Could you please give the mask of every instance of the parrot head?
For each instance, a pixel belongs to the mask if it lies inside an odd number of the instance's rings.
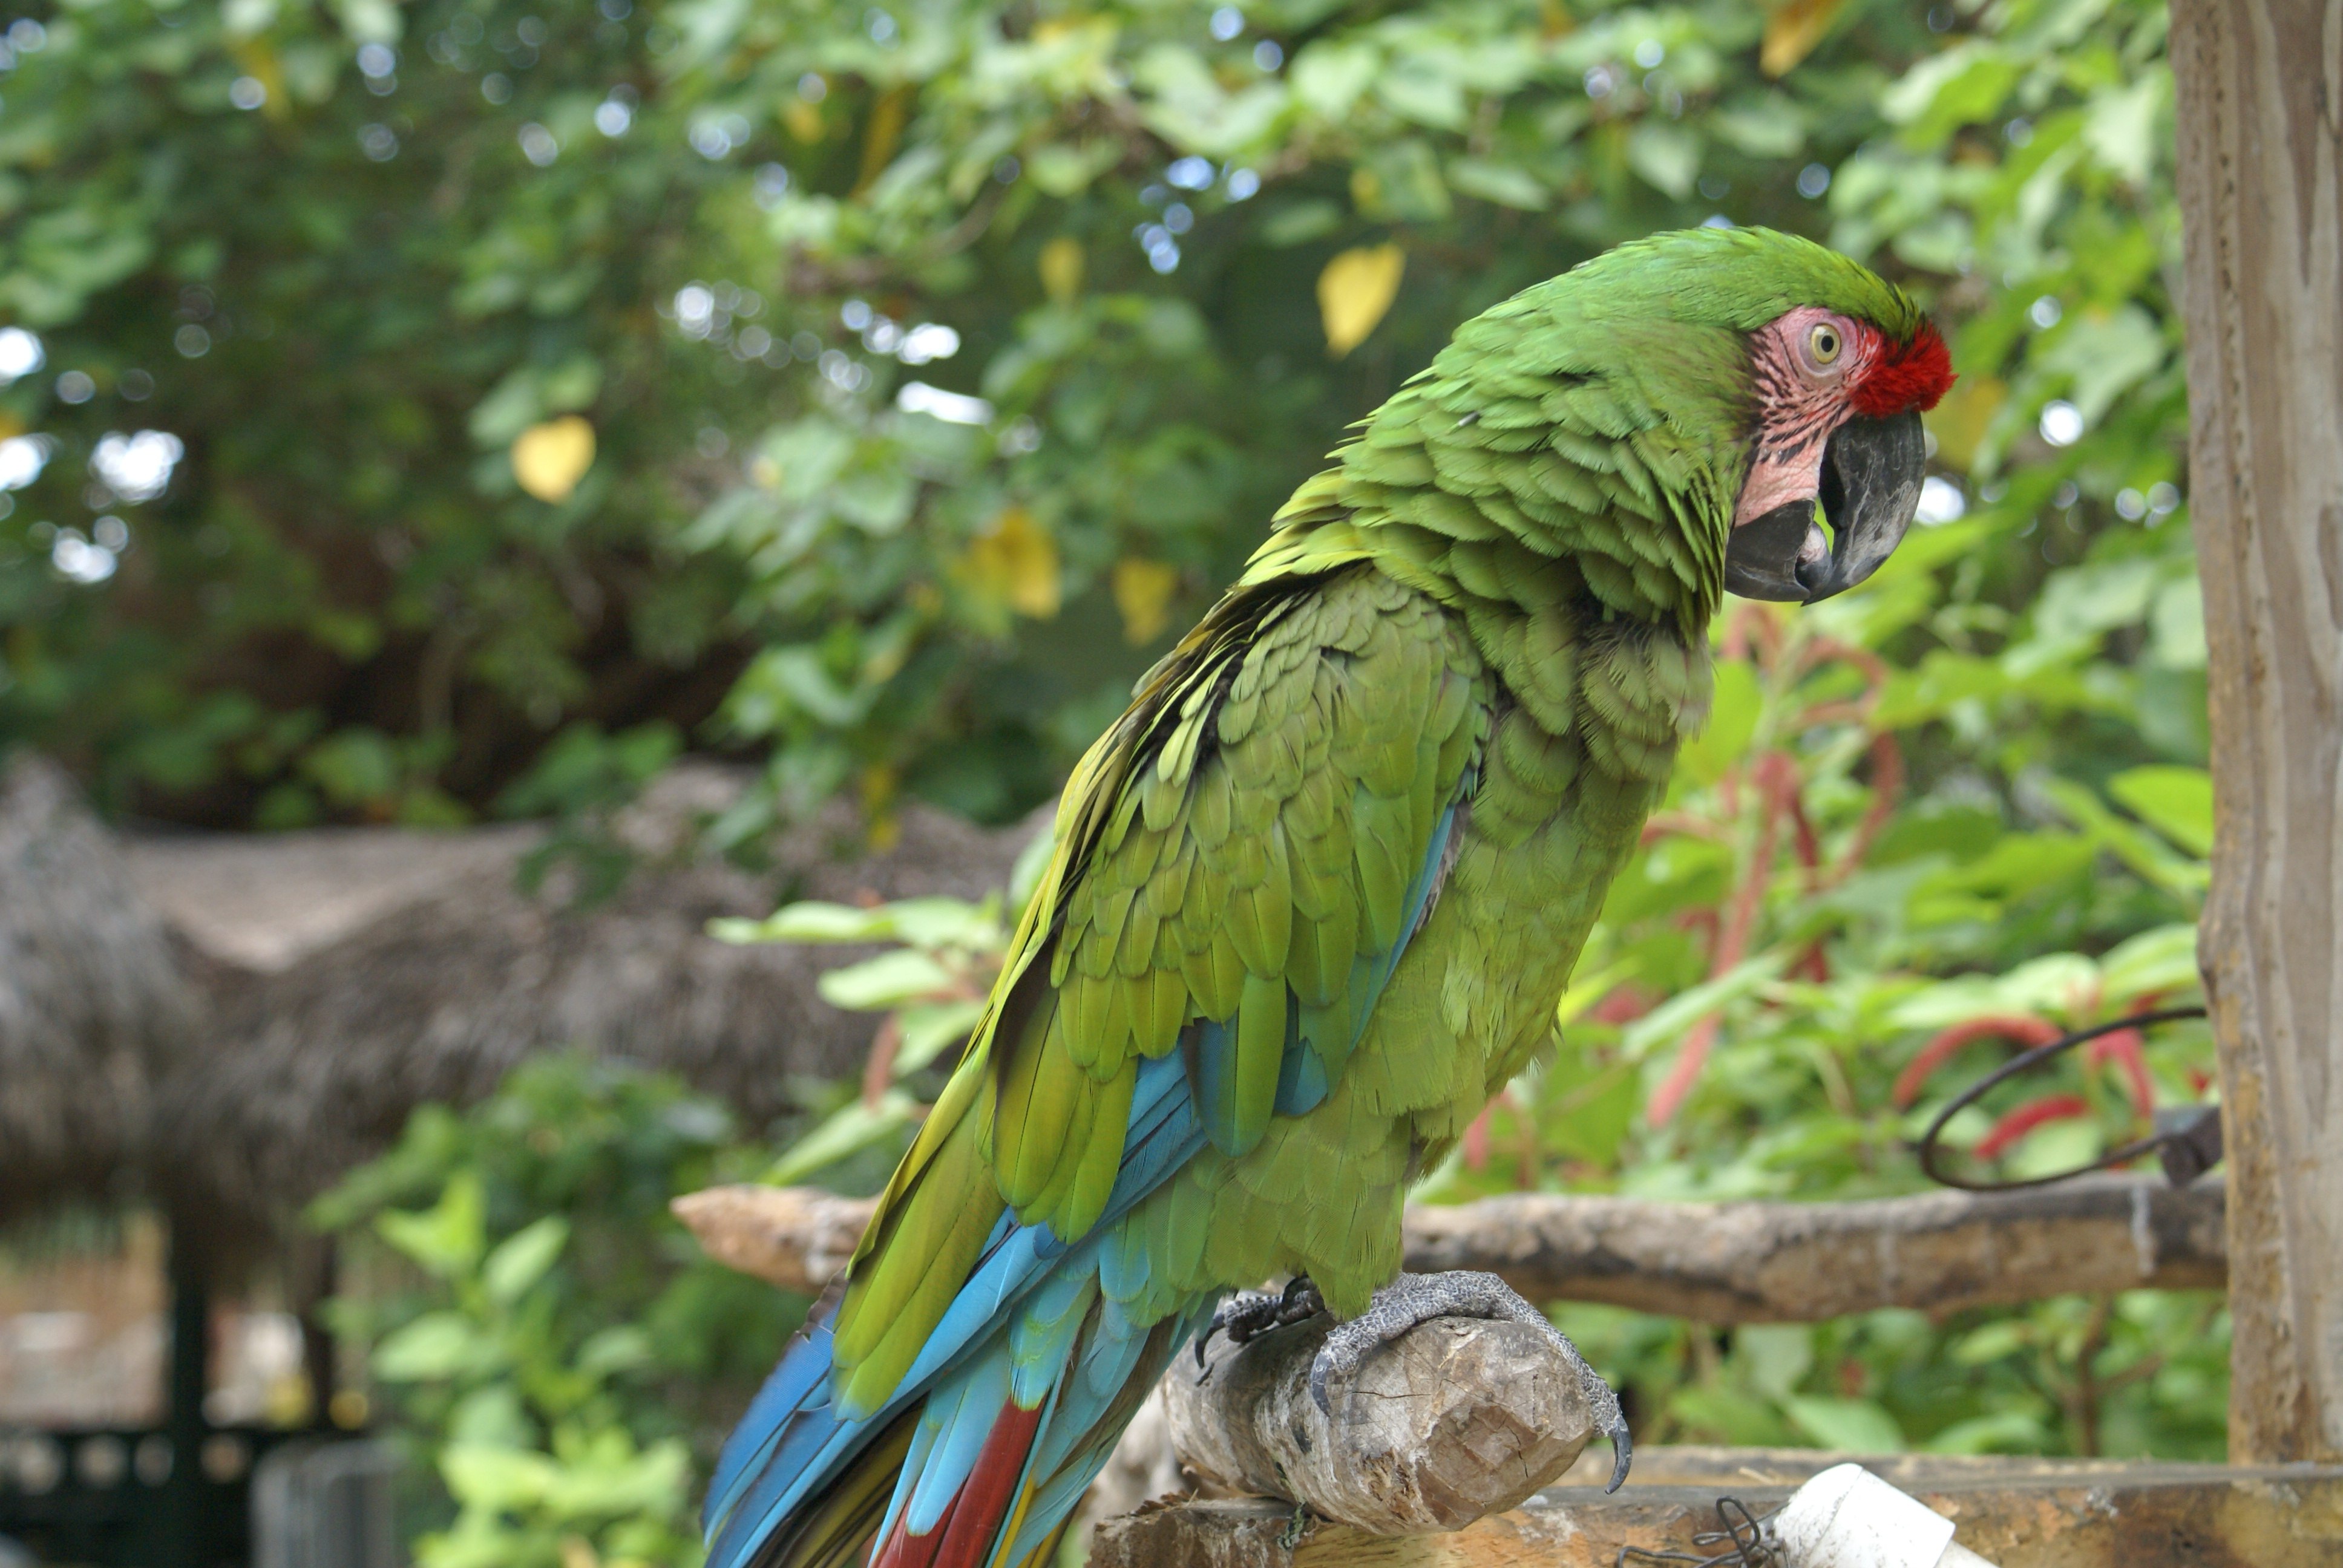
[[[1735,504],[1725,559],[1725,587],[1745,598],[1810,603],[1833,596],[1867,578],[1896,548],[1916,514],[1925,474],[1926,441],[1919,414],[1935,405],[1954,380],[1944,339],[1926,317],[1912,318],[1907,303],[1885,323],[1829,304],[1795,305],[1748,335],[1755,415],[1748,470]]]
[[[1936,404],[1954,380],[1945,340],[1912,298],[1863,265],[1804,238],[1758,227],[1705,227],[1655,235],[1620,246],[1506,300],[1466,325],[1428,373],[1434,405],[1493,421],[1528,397],[1562,427],[1554,447],[1599,470],[1609,461],[1591,437],[1626,446],[1664,487],[1697,501],[1672,508],[1698,571],[1686,588],[1705,614],[1722,589],[1762,599],[1813,603],[1865,580],[1895,549],[1915,517],[1925,476],[1926,440],[1919,414]]]
[[[1656,236],[1619,248],[1583,267],[1628,307],[1667,324],[1654,328],[1654,342],[1684,346],[1653,357],[1686,400],[1689,381],[1729,366],[1735,382],[1733,464],[1740,470],[1723,561],[1725,588],[1746,598],[1811,604],[1867,579],[1897,547],[1915,517],[1925,476],[1926,441],[1919,414],[1935,406],[1955,380],[1946,347],[1937,329],[1907,295],[1863,266],[1810,241],[1764,228],[1705,228]]]

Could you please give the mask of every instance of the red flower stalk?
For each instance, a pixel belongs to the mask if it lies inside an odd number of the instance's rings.
[[[2154,1088],[2144,1060],[2142,1034],[2136,1029],[2127,1029],[2106,1035],[2088,1042],[2086,1050],[2087,1061],[2095,1067],[2113,1059],[2124,1071],[2137,1111],[2144,1119],[2152,1117],[2155,1101]]]
[[[1461,1141],[1463,1161],[1468,1169],[1476,1172],[1483,1171],[1489,1161],[1491,1139],[1490,1123],[1496,1101],[1490,1101],[1465,1131]]]
[[[1782,825],[1795,800],[1799,781],[1794,761],[1784,752],[1769,752],[1758,758],[1752,768],[1752,780],[1762,791],[1763,803],[1755,849],[1714,950],[1710,978],[1721,978],[1742,961],[1769,880]],[[1700,1020],[1686,1035],[1670,1072],[1653,1094],[1645,1111],[1651,1126],[1663,1126],[1673,1117],[1699,1075],[1721,1022],[1720,1015],[1712,1013]]]
[[[2084,1118],[2089,1114],[2089,1106],[2081,1095],[2068,1093],[2045,1096],[2014,1109],[2000,1119],[1984,1139],[1976,1145],[1973,1153],[1981,1160],[1990,1160],[2003,1152],[2037,1127],[2055,1121]]]
[[[1918,1097],[1935,1070],[1966,1045],[1981,1039],[2002,1038],[2028,1050],[2059,1039],[2059,1031],[2046,1020],[2025,1015],[1995,1015],[1971,1020],[1946,1029],[1928,1041],[1897,1078],[1892,1095],[1896,1109],[1907,1109]]]

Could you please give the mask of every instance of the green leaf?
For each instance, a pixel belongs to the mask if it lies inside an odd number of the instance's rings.
[[[1698,141],[1688,132],[1664,121],[1646,120],[1640,122],[1629,135],[1626,146],[1627,162],[1636,174],[1668,196],[1681,200],[1690,195],[1699,169],[1700,153]]]
[[[560,1215],[545,1215],[508,1237],[488,1255],[481,1270],[482,1286],[489,1300],[500,1305],[511,1305],[536,1285],[558,1261],[569,1238],[569,1222]]]
[[[900,1079],[929,1066],[946,1051],[956,1049],[967,1041],[986,1010],[986,1001],[971,1000],[904,1006],[900,1014],[901,1037],[893,1063],[894,1076]]]
[[[729,918],[709,922],[710,934],[729,942],[865,943],[887,940],[893,936],[893,922],[884,906],[866,908],[815,901],[789,904],[761,921]]]
[[[833,1006],[854,1011],[885,1011],[916,1001],[936,1000],[958,988],[955,975],[925,953],[913,950],[898,950],[822,974],[817,982],[818,994]]]
[[[1758,1324],[1744,1326],[1734,1332],[1734,1353],[1735,1361],[1745,1367],[1751,1385],[1778,1402],[1788,1398],[1814,1365],[1814,1329],[1803,1324]]]
[[[1755,668],[1744,660],[1727,659],[1715,666],[1713,693],[1706,728],[1679,749],[1679,766],[1702,784],[1714,784],[1746,754],[1762,716],[1764,700]]]
[[[497,1345],[473,1321],[454,1310],[426,1312],[386,1337],[376,1347],[370,1362],[375,1375],[389,1382],[445,1381],[493,1369],[502,1359]]]
[[[478,1262],[486,1246],[484,1194],[478,1177],[467,1171],[450,1177],[438,1202],[427,1211],[387,1211],[377,1217],[376,1229],[385,1240],[430,1274],[446,1280],[468,1271]]]
[[[2036,364],[2044,371],[2068,378],[2071,397],[2087,424],[2097,424],[2118,397],[2161,367],[2173,352],[2157,321],[2137,304],[2127,302],[2110,311],[2090,313],[2073,322],[2062,337],[2036,357]]]
[[[649,1335],[642,1328],[632,1324],[618,1324],[601,1331],[588,1339],[578,1350],[576,1365],[581,1372],[598,1379],[618,1373],[638,1371],[654,1364],[654,1351]]]
[[[557,1486],[561,1469],[549,1455],[479,1443],[452,1443],[442,1452],[439,1468],[450,1493],[461,1504],[501,1512],[528,1508],[544,1500]]]
[[[2195,992],[2200,983],[2197,927],[2192,922],[2165,926],[2143,932],[2117,945],[2100,960],[2101,980],[2108,1002],[2118,1005],[2146,996],[2169,997]]]
[[[1623,1035],[1623,1045],[1630,1060],[1639,1060],[1656,1048],[1680,1039],[1701,1018],[1750,994],[1777,976],[1787,964],[1790,954],[1774,950],[1747,959],[1724,975],[1685,990],[1627,1027]]]
[[[2116,800],[2181,848],[2199,857],[2211,854],[2214,831],[2214,805],[2211,777],[2205,769],[2175,766],[2147,766],[2128,769],[2108,779],[2108,791]]]
[[[1799,1430],[1825,1449],[1856,1454],[1881,1454],[1903,1452],[1907,1442],[1896,1419],[1876,1401],[1794,1394],[1781,1402],[1785,1412]]]
[[[1546,189],[1537,179],[1521,167],[1487,159],[1467,157],[1452,161],[1447,171],[1448,184],[1462,193],[1500,205],[1526,211],[1542,211],[1550,204]]]
[[[1379,51],[1364,45],[1329,39],[1312,42],[1295,55],[1289,77],[1296,98],[1310,110],[1326,121],[1340,122],[1347,116],[1359,96],[1373,85],[1383,64]]]
[[[889,1138],[912,1123],[918,1105],[909,1095],[899,1090],[890,1090],[874,1105],[858,1100],[836,1112],[793,1145],[766,1171],[763,1179],[768,1184],[780,1186],[797,1184],[852,1154]]]

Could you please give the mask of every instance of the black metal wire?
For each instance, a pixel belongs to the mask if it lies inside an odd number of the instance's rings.
[[[2137,1013],[2075,1031],[2049,1043],[2026,1050],[1969,1086],[1945,1106],[1915,1146],[1923,1171],[1941,1185],[1981,1193],[2042,1187],[2124,1164],[2151,1151],[2187,1151],[2187,1161],[2166,1160],[2168,1173],[2186,1168],[2192,1176],[2217,1158],[2217,1141],[2212,1145],[2212,1159],[2207,1159],[2200,1116],[2183,1125],[2165,1127],[2106,1152],[2094,1161],[2050,1175],[2007,1181],[1977,1181],[1949,1174],[1938,1165],[1940,1135],[1955,1115],[2007,1080],[2028,1071],[2079,1044],[2112,1033],[2207,1016],[2205,1008],[2191,1006]]]
[[[1693,1568],[1787,1568],[1777,1535],[1767,1526],[1779,1509],[1756,1516],[1739,1498],[1722,1496],[1715,1503],[1719,1529],[1695,1533],[1691,1543],[1695,1548],[1731,1542],[1731,1550],[1711,1556],[1627,1544],[1620,1546],[1614,1568],[1627,1568],[1630,1563],[1688,1564]]]

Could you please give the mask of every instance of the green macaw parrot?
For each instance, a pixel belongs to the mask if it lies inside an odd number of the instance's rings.
[[[1617,248],[1478,316],[1291,498],[1237,584],[1141,682],[1131,707],[1075,768],[1058,810],[1056,849],[966,1053],[894,1176],[843,1279],[823,1297],[725,1448],[706,1506],[711,1568],[1031,1568],[1049,1561],[1080,1497],[1149,1390],[1230,1289],[1289,1276],[1309,1287],[1244,1304],[1236,1330],[1321,1303],[1340,1320],[1317,1375],[1442,1312],[1541,1318],[1490,1275],[1401,1275],[1403,1197],[1544,1044],[1587,930],[1710,700],[1707,628],[1725,593],[1810,603],[1863,581],[1895,548],[1916,512],[1925,462],[1920,417],[1953,380],[1945,344],[1911,299],[1865,268],[1807,241],[1756,228],[1668,233]],[[1609,1389],[1586,1373],[1624,1477],[1628,1443]]]

